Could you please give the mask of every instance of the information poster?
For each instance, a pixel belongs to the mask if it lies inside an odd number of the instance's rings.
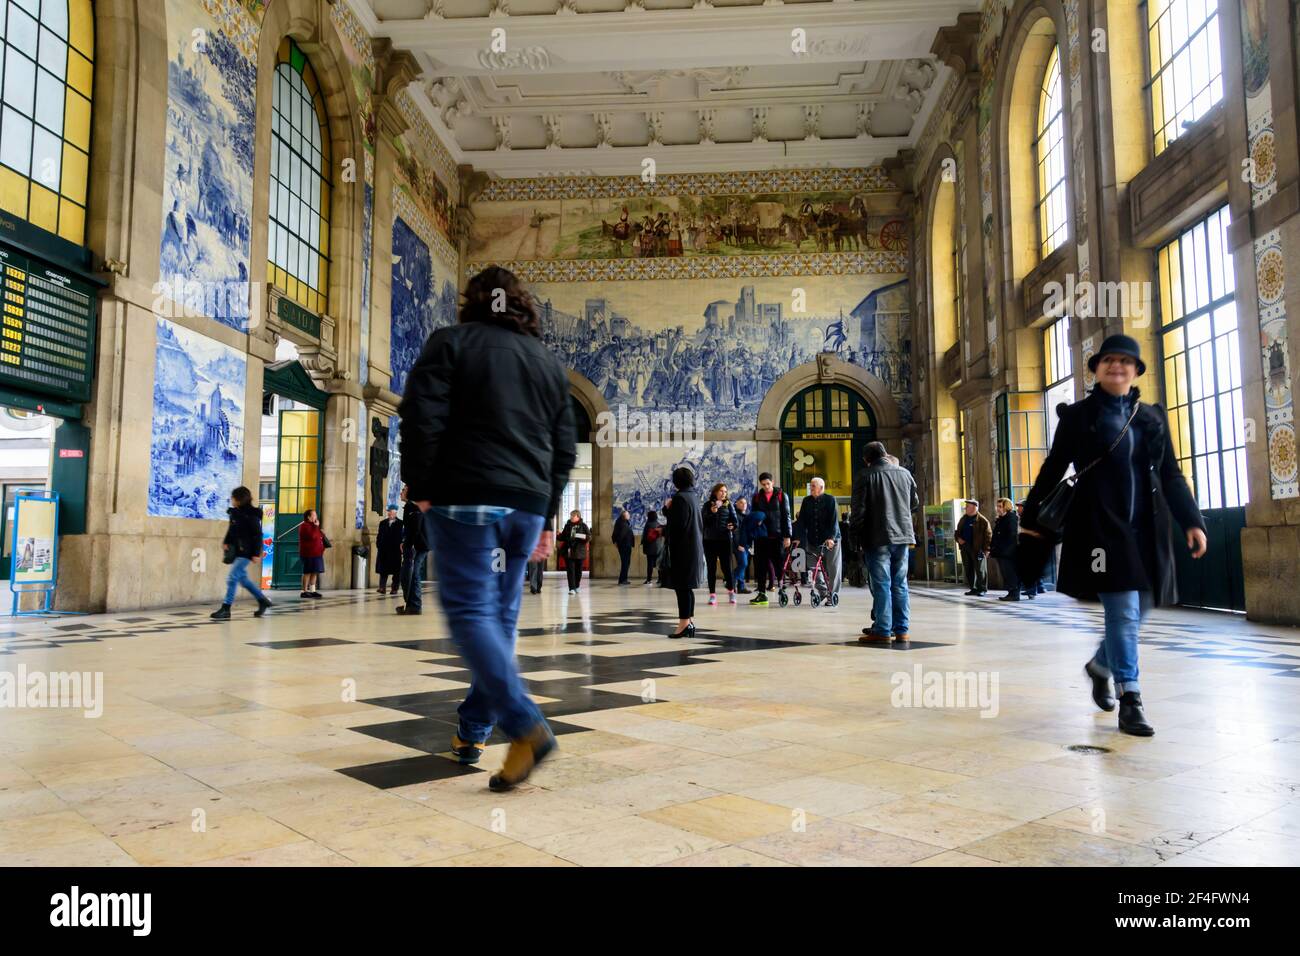
[[[261,587],[264,591],[272,587],[274,540],[274,533],[276,510],[274,503],[263,503],[261,507],[263,512],[262,529],[263,543],[263,556],[261,566]]]
[[[15,500],[14,538],[11,559],[13,563],[11,581],[15,585],[53,584],[55,579],[55,540],[57,509],[57,499],[20,496]]]

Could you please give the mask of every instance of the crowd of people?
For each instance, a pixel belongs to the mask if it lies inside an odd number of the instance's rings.
[[[557,747],[555,738],[520,676],[514,650],[523,583],[540,592],[546,561],[555,548],[564,560],[570,594],[576,594],[593,545],[591,527],[576,510],[558,531],[550,526],[577,455],[566,368],[543,342],[534,303],[513,273],[491,266],[468,282],[458,324],[434,332],[411,371],[400,409],[404,513],[389,508],[377,539],[380,593],[404,592],[399,614],[420,614],[423,567],[432,552],[447,627],[472,676],[449,750],[464,764],[477,762],[496,726],[511,741],[503,765],[488,781],[493,791],[515,788]],[[998,498],[994,523],[970,499],[956,531],[970,596],[988,591],[988,558],[996,560],[1010,602],[1040,593],[1043,568],[1060,543],[1059,592],[1103,605],[1105,633],[1084,668],[1095,704],[1107,712],[1119,707],[1118,729],[1141,737],[1155,733],[1143,710],[1138,671],[1138,633],[1150,607],[1175,603],[1174,524],[1180,525],[1193,558],[1206,551],[1205,526],[1173,451],[1167,418],[1160,406],[1143,404],[1134,382],[1146,370],[1135,340],[1116,334],[1088,362],[1098,381],[1086,398],[1060,410],[1060,424],[1034,486],[1021,504]],[[913,475],[874,440],[854,481],[847,521],[821,477],[813,477],[795,515],[789,495],[764,471],[752,496],[732,499],[724,482],[707,487],[688,465],[672,471],[673,494],[648,515],[640,541],[647,585],[657,582],[675,593],[678,619],[668,638],[690,638],[696,634],[695,590],[707,585],[710,607],[722,592],[733,606],[753,575],[751,606],[766,606],[769,592],[800,581],[837,600],[847,552],[864,566],[872,597],[871,621],[857,640],[880,646],[911,639],[908,567],[921,502]],[[225,556],[231,567],[226,598],[213,618],[227,619],[238,586],[249,590],[262,615],[272,604],[248,577],[247,566],[262,554],[261,515],[246,487],[232,492]],[[636,537],[625,509],[615,521],[611,542],[619,558],[619,586],[628,586]],[[319,574],[325,540],[314,511],[307,512],[300,534],[305,573]],[[528,441],[491,441],[489,435],[527,436]]]

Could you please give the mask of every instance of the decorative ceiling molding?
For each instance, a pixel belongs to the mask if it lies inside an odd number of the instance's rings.
[[[435,0],[425,8],[429,16],[414,18],[421,5],[410,0],[344,0],[366,11],[357,18],[395,48],[412,50],[423,75],[411,96],[454,160],[502,177],[555,177],[555,170],[590,170],[596,176],[635,174],[648,159],[662,172],[686,173],[799,166],[847,168],[876,163],[918,144],[950,71],[932,51],[941,30],[963,27],[979,12],[980,0],[814,0],[797,3],[764,2],[649,10],[629,4],[615,11],[593,9],[609,0],[563,0],[549,14],[537,0]],[[792,49],[791,31],[797,28],[806,39],[806,54]]]

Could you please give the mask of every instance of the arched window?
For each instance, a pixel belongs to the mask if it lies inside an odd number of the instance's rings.
[[[287,36],[280,44],[274,83],[270,175],[268,261],[270,282],[303,307],[317,314],[326,311],[328,300],[330,181],[330,151],[325,109],[317,79],[301,48]]]
[[[874,430],[876,426],[875,416],[869,405],[855,392],[841,386],[829,385],[814,385],[803,390],[788,403],[782,417],[782,428],[786,431],[823,431],[846,432],[866,430]]]
[[[1149,90],[1154,131],[1154,149],[1157,154],[1223,98],[1221,43],[1217,3],[1200,0],[1146,0],[1150,79]],[[1252,4],[1243,4],[1243,10],[1249,10]]]
[[[79,245],[84,244],[90,138],[94,43],[93,15],[90,0],[10,0],[0,3],[0,75],[3,79],[3,106],[0,110],[0,208],[38,227]]]
[[[1037,214],[1039,226],[1040,257],[1045,258],[1064,242],[1068,234],[1065,161],[1066,147],[1064,140],[1063,97],[1059,50],[1057,45],[1049,58],[1040,91],[1034,151],[1037,165]]]

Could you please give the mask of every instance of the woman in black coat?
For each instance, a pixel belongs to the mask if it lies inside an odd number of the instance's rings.
[[[732,554],[734,536],[740,520],[728,496],[728,491],[725,483],[718,483],[711,490],[709,499],[703,504],[701,512],[704,556],[707,569],[710,605],[716,605],[717,568],[721,565],[722,574],[731,605],[736,602],[732,571]]]
[[[694,485],[695,476],[689,467],[679,467],[673,472],[672,480],[677,492],[667,504],[667,542],[671,583],[677,597],[679,616],[678,630],[668,635],[673,638],[690,637],[694,635],[694,589],[702,584],[705,576],[701,507]]]
[[[1026,500],[1021,529],[1045,559],[1047,539],[1036,523],[1041,505],[1072,465],[1081,474],[1064,523],[1057,589],[1081,600],[1100,599],[1104,610],[1105,634],[1096,654],[1085,666],[1095,703],[1106,712],[1116,708],[1110,685],[1112,675],[1120,703],[1119,730],[1130,734],[1149,737],[1155,731],[1144,715],[1138,680],[1138,636],[1141,619],[1152,605],[1176,604],[1174,521],[1180,525],[1193,558],[1200,558],[1206,551],[1205,525],[1175,456],[1166,414],[1160,406],[1143,404],[1132,382],[1145,371],[1137,342],[1126,335],[1109,336],[1088,363],[1099,381],[1087,398],[1062,409],[1052,447]]]
[[[561,548],[560,553],[564,556],[570,594],[576,594],[579,590],[582,576],[583,564],[587,557],[591,531],[582,519],[579,511],[575,510],[570,513],[570,520],[556,536],[556,542]]]

